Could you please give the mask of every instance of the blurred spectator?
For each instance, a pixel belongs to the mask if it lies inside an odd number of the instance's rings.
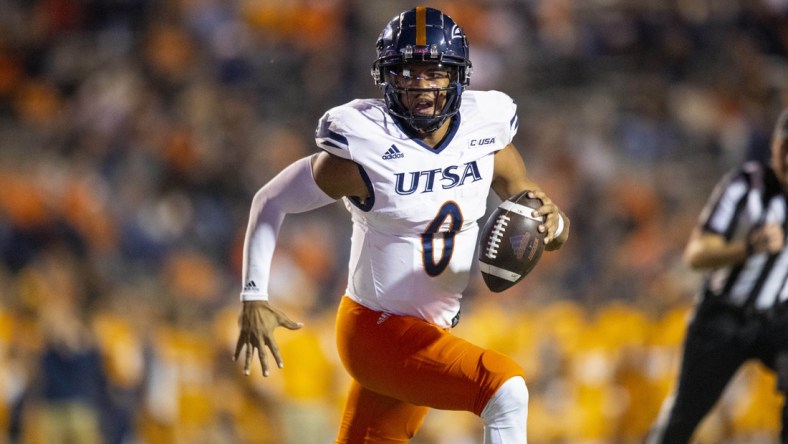
[[[106,391],[106,376],[103,371],[100,353],[94,340],[75,313],[44,313],[43,318],[52,317],[44,322],[45,345],[41,355],[39,376],[32,386],[40,392],[40,399],[33,404],[41,417],[29,425],[40,429],[42,443],[100,443],[104,441],[101,435],[101,408]]]

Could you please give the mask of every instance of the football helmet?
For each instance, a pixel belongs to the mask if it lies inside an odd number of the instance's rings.
[[[469,83],[472,66],[469,56],[469,47],[465,33],[450,17],[433,8],[420,6],[413,9],[403,12],[389,22],[382,31],[376,43],[377,57],[372,66],[372,75],[376,85],[383,89],[385,102],[390,113],[407,126],[419,132],[429,133],[438,129],[446,119],[456,114],[460,106],[462,92]],[[440,87],[433,85],[425,85],[420,82],[398,82],[411,64],[427,65],[448,73],[449,79],[449,87]],[[434,94],[435,100],[432,114],[414,113],[402,100],[408,94],[426,93]],[[439,107],[438,96],[445,95],[443,106]]]

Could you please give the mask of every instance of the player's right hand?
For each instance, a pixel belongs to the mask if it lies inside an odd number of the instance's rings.
[[[242,310],[239,319],[239,325],[240,331],[235,351],[232,360],[237,361],[242,349],[246,348],[244,364],[244,374],[248,376],[250,372],[252,358],[256,349],[262,369],[263,376],[267,377],[269,373],[267,358],[266,347],[270,350],[278,367],[282,368],[283,364],[278,346],[274,340],[273,333],[275,328],[281,326],[291,330],[300,329],[304,324],[292,321],[281,311],[269,305],[268,301],[244,301]]]

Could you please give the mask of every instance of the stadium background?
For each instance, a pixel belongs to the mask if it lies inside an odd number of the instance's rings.
[[[82,444],[99,428],[107,443],[327,443],[333,435],[347,380],[333,350],[333,309],[344,286],[349,230],[347,214],[339,203],[287,221],[275,259],[272,298],[306,328],[277,334],[287,367],[264,380],[257,363],[250,378],[231,359],[238,305],[240,249],[250,200],[256,189],[290,161],[315,151],[312,135],[317,118],[328,108],[356,97],[379,96],[368,73],[378,32],[391,17],[416,3],[384,0],[4,0],[0,10],[0,443],[52,443],[73,433]],[[457,333],[517,357],[527,372],[531,396],[529,431],[533,443],[638,443],[643,437],[675,379],[684,324],[700,278],[680,262],[681,251],[697,215],[718,176],[743,159],[765,157],[772,123],[788,98],[788,2],[784,0],[471,0],[429,2],[457,19],[469,35],[474,70],[472,88],[505,90],[518,101],[521,126],[516,141],[533,175],[572,218],[572,239],[561,252],[546,254],[531,277],[504,294],[489,294],[477,278],[472,284]],[[739,376],[700,432],[703,443],[773,443],[780,405],[771,376],[751,364]],[[431,412],[415,444],[476,443],[480,422],[467,413]],[[69,432],[70,419],[84,426]]]

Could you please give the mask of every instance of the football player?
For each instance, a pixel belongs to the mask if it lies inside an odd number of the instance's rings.
[[[429,408],[469,411],[483,418],[485,443],[525,443],[528,393],[522,369],[513,359],[455,336],[451,332],[459,317],[461,296],[469,281],[478,231],[477,219],[484,215],[490,188],[503,199],[523,190],[534,190],[532,194],[544,202],[537,215],[546,216],[543,226],[547,251],[559,248],[568,238],[569,220],[528,175],[522,158],[511,142],[519,126],[514,101],[502,92],[466,90],[472,70],[466,34],[450,17],[435,9],[420,6],[399,14],[385,26],[377,42],[377,56],[371,74],[383,91],[383,99],[358,99],[327,111],[318,123],[315,142],[323,151],[293,163],[258,191],[252,202],[244,249],[242,307],[235,360],[245,347],[244,373],[249,374],[253,353],[257,351],[264,375],[269,375],[266,346],[280,368],[283,364],[272,333],[277,326],[293,329],[302,327],[268,302],[269,272],[276,236],[285,214],[308,211],[342,198],[352,217],[353,226],[347,290],[339,305],[336,323],[336,340],[340,358],[353,380],[335,442],[339,443],[407,442],[416,432]]]

